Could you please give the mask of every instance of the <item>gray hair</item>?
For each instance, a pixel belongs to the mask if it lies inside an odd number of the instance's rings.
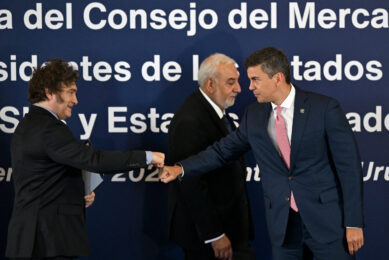
[[[215,53],[206,58],[201,64],[198,73],[198,83],[200,87],[204,85],[207,78],[211,78],[216,81],[218,76],[217,73],[217,69],[220,64],[236,64],[235,60],[234,60],[226,55],[219,53]]]

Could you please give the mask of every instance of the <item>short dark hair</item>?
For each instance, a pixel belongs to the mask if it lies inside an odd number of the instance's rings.
[[[49,59],[43,66],[39,68],[34,68],[31,80],[29,81],[28,98],[29,102],[33,104],[42,101],[47,100],[45,89],[47,89],[51,93],[59,93],[62,89],[64,83],[67,86],[79,80],[78,71],[75,69],[64,60],[60,59]]]
[[[276,73],[281,72],[284,74],[287,83],[289,84],[291,80],[290,71],[290,64],[284,52],[280,50],[273,47],[266,47],[256,51],[246,58],[245,65],[246,69],[259,65],[262,65],[262,69],[269,77],[269,78],[273,77]]]

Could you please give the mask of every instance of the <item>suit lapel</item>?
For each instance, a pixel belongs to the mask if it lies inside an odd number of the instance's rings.
[[[200,91],[201,90],[197,90],[195,93],[201,104],[207,111],[207,115],[209,116],[211,120],[217,127],[223,135],[224,136],[229,134],[229,132],[227,128],[225,126],[223,122],[219,117],[215,110],[209,102],[208,102]]]
[[[271,139],[268,132],[268,127],[270,116],[271,110],[272,108],[270,103],[267,103],[265,106],[264,113],[264,117],[263,115],[264,120],[263,124],[266,138],[265,138],[268,145],[272,146],[274,151],[277,156],[279,156],[279,154],[276,148],[271,140]]]
[[[264,118],[263,122],[260,123],[262,124],[259,124],[263,126],[263,128],[265,139],[265,144],[269,147],[271,147],[270,150],[274,159],[275,157],[278,162],[277,161],[277,165],[281,165],[286,171],[287,169],[287,167],[284,162],[283,162],[281,157],[280,154],[272,141],[268,132],[268,126],[272,107],[270,103],[266,103],[263,110],[263,114],[262,118]]]
[[[306,123],[310,110],[310,105],[307,101],[307,97],[304,92],[296,88],[296,93],[294,107],[293,125],[292,130],[291,154],[290,161],[291,169],[295,159],[297,153],[301,139],[303,133],[305,128]]]

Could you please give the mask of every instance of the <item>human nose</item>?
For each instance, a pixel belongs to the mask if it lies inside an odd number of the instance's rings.
[[[251,80],[249,86],[249,90],[251,90],[251,91],[255,89],[254,86],[253,82]]]
[[[241,92],[241,88],[239,83],[237,81],[234,87],[234,92],[236,93],[240,93]]]

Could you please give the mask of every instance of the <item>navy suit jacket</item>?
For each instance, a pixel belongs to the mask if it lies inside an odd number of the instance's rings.
[[[289,208],[289,197],[292,189],[303,222],[314,239],[322,243],[327,243],[339,239],[343,236],[345,227],[363,227],[363,194],[361,162],[355,138],[346,118],[338,102],[332,98],[317,94],[296,89],[291,144],[291,165],[290,170],[286,167],[268,134],[267,128],[271,110],[271,103],[255,103],[248,107],[237,130],[197,155],[181,162],[185,172],[184,178],[195,175],[199,175],[234,159],[251,148],[259,166],[263,188],[267,224],[272,244],[281,245],[284,239],[288,220]]]

